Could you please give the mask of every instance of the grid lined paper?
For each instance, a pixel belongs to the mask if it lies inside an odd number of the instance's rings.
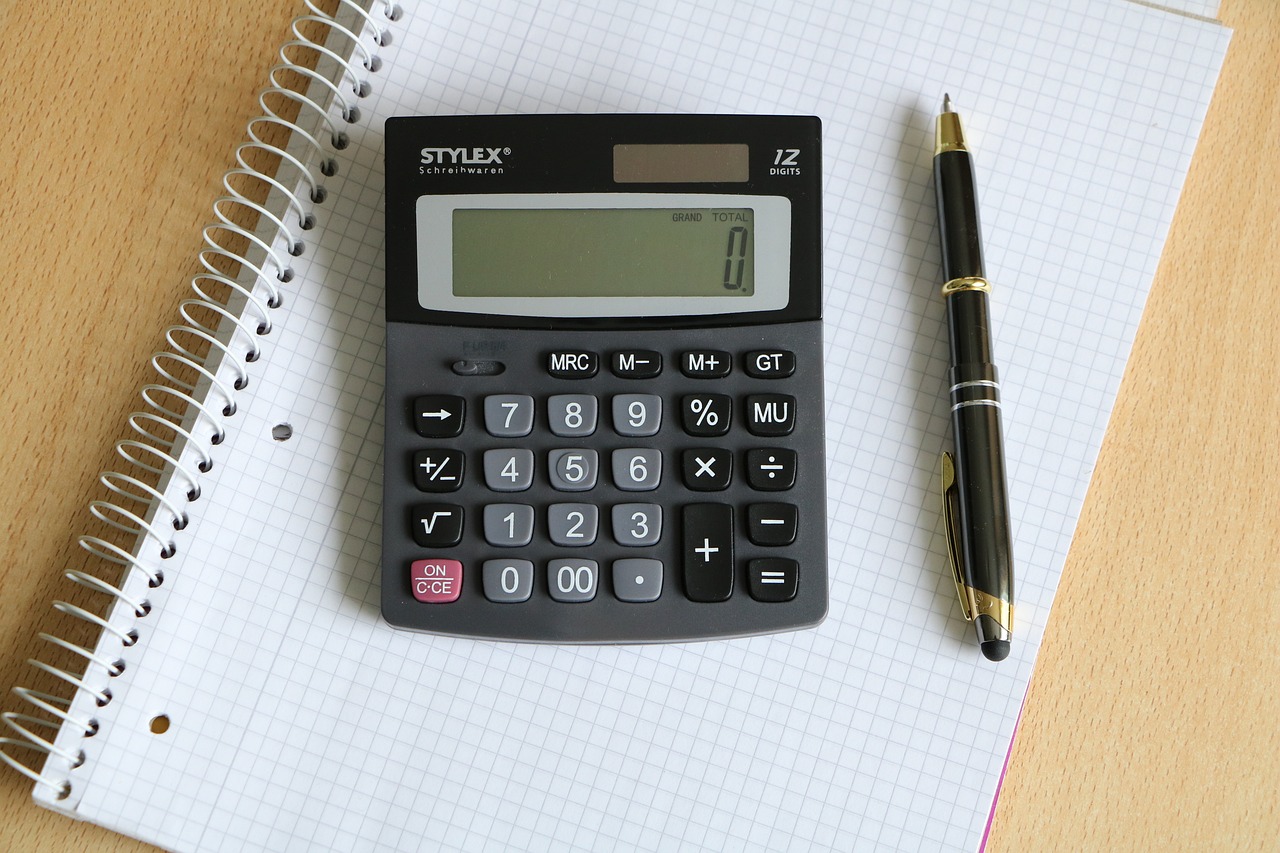
[[[222,444],[145,635],[82,774],[79,816],[178,850],[364,850],[973,849],[978,845],[1086,487],[1223,54],[1228,33],[1215,24],[1115,0],[1058,4],[997,0],[929,4],[868,0],[777,5],[638,1],[611,12],[587,4],[482,2],[407,7],[352,137],[272,331]],[[823,118],[831,611],[817,630],[732,641],[641,647],[530,646],[434,637],[391,630],[379,617],[383,327],[382,120],[391,115],[542,111],[807,113]],[[964,117],[979,174],[998,363],[1001,367],[1017,572],[1017,634],[1010,659],[996,666],[982,658],[959,612],[946,562],[936,491],[938,452],[946,445],[946,353],[931,183],[932,119],[946,90]],[[151,735],[147,721],[163,712],[173,721],[167,734]],[[294,428],[286,443],[270,437],[279,422]]]

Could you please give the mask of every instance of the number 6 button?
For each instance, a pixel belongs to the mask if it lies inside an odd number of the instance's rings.
[[[650,448],[616,449],[612,456],[612,471],[614,483],[618,489],[625,491],[650,491],[656,489],[660,483],[662,458],[659,450]]]

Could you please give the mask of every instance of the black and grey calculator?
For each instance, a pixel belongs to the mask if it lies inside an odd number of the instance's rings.
[[[821,304],[820,121],[794,115],[601,115],[402,117],[386,121],[387,357],[382,613],[392,625],[454,636],[553,643],[650,643],[742,636],[815,626],[828,607]]]

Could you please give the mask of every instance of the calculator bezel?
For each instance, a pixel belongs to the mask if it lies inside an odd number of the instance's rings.
[[[387,120],[387,193],[386,314],[388,322],[499,328],[564,329],[596,329],[691,328],[772,324],[821,319],[821,229],[819,197],[820,119],[803,116],[651,115],[545,115],[394,117]],[[771,310],[631,316],[525,316],[426,309],[418,299],[417,203],[421,195],[622,193],[782,196],[790,201],[791,217],[788,297],[783,307]],[[747,144],[749,160],[747,181],[673,182],[617,182],[612,168],[615,144]],[[458,151],[457,160],[497,158],[499,162],[470,166],[423,166],[424,149],[439,150]]]

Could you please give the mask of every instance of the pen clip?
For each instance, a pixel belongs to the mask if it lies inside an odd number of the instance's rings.
[[[958,494],[953,454],[943,451],[941,459],[942,504],[947,551],[953,578],[965,621],[973,621],[975,608],[972,599],[966,593],[968,589],[964,582],[961,570],[963,555],[961,547]]]

